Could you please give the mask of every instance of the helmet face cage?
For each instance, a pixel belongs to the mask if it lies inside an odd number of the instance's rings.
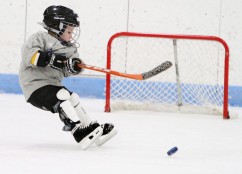
[[[60,22],[59,29],[59,30],[57,34],[59,37],[65,32],[68,26],[74,27],[74,30],[72,32],[72,37],[70,41],[68,41],[72,44],[76,44],[78,39],[79,39],[80,35],[80,29],[79,25],[77,25],[72,23],[66,22]]]

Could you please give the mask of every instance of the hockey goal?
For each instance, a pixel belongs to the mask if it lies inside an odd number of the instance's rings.
[[[223,39],[213,36],[184,35],[150,34],[138,33],[123,32],[113,35],[110,39],[107,48],[107,69],[111,69],[126,73],[140,73],[145,72],[155,67],[161,63],[168,60],[172,62],[173,66],[167,70],[157,75],[150,79],[142,81],[132,80],[115,76],[106,75],[106,102],[105,111],[109,112],[112,110],[138,110],[142,109],[165,111],[175,111],[193,113],[205,113],[223,115],[224,120],[229,118],[228,105],[228,84],[229,62],[229,47]]]

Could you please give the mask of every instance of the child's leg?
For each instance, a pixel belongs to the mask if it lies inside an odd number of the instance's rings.
[[[79,118],[81,122],[81,125],[89,125],[91,122],[91,120],[87,113],[85,112],[80,103],[80,99],[78,95],[76,93],[72,93],[70,97],[70,100],[77,113]],[[103,144],[109,140],[110,139],[117,134],[117,130],[114,129],[114,125],[110,123],[106,123],[100,126],[103,128],[103,132],[102,136],[95,141],[95,143],[99,146]]]
[[[49,111],[53,113],[59,113],[60,117],[60,118],[64,123],[66,126],[71,127],[75,126],[75,122],[79,121],[77,114],[71,104],[69,100],[70,96],[70,92],[62,86],[59,86],[47,85],[36,90],[30,97],[28,101],[30,103],[36,107]],[[57,96],[58,92],[63,90],[66,91],[65,93]]]
[[[28,101],[30,103],[39,108],[41,108],[52,112],[55,113],[59,112],[59,113],[61,120],[65,123],[65,127],[68,127],[69,129],[72,133],[75,139],[81,146],[84,149],[88,148],[94,141],[102,135],[103,130],[98,123],[91,123],[90,121],[90,124],[84,126],[80,126],[79,116],[78,115],[70,100],[70,96],[71,94],[68,90],[63,87],[54,86],[52,85],[48,85],[37,90],[33,93]]]

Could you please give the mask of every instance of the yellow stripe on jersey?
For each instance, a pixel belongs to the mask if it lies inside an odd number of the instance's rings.
[[[30,62],[32,63],[30,64],[37,66],[37,64],[39,57],[40,53],[37,51],[32,57]]]

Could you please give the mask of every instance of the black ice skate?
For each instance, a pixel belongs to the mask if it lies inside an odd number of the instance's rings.
[[[99,146],[103,145],[105,143],[117,134],[117,130],[114,129],[114,125],[110,123],[104,123],[106,124],[102,124],[101,126],[103,130],[103,131],[102,135],[98,138],[97,139],[95,142],[96,145]]]
[[[77,125],[72,129],[72,133],[76,141],[80,144],[82,149],[84,150],[88,148],[94,141],[102,135],[103,131],[102,127],[97,123],[95,122],[87,126],[81,127]]]

